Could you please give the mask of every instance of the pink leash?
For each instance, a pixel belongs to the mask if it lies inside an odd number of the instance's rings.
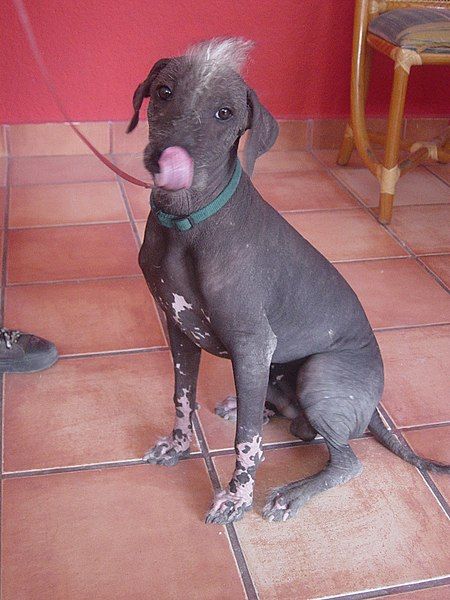
[[[14,5],[22,26],[27,38],[30,48],[38,66],[44,81],[54,101],[62,115],[75,133],[83,142],[95,155],[99,160],[120,177],[136,185],[146,188],[150,188],[155,187],[153,183],[142,181],[134,177],[123,171],[97,150],[94,146],[73,123],[69,117],[57,93],[52,79],[49,73],[37,44],[35,36],[30,22],[29,17],[22,0],[13,0]]]

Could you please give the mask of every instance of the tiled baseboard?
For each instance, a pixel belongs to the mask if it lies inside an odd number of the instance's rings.
[[[0,156],[41,156],[90,154],[89,150],[72,131],[67,123],[46,123],[42,124],[0,125]],[[310,119],[306,120],[280,120],[280,134],[275,145],[274,150],[330,149],[339,147],[347,121],[346,119]],[[104,122],[87,122],[79,124],[80,129],[101,152],[106,154],[113,153],[117,154],[141,152],[147,142],[147,128],[144,120],[132,134],[126,134],[127,122]],[[405,137],[415,139],[432,139],[450,122],[446,118],[410,118],[405,120],[404,131]],[[378,130],[383,130],[386,123],[385,119],[370,119],[369,123]]]

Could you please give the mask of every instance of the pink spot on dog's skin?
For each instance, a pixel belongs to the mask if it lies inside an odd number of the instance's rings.
[[[253,502],[254,474],[259,463],[264,460],[262,448],[262,437],[256,434],[251,441],[238,444],[236,448],[237,454],[237,465],[228,489],[220,492],[215,497],[214,503],[209,514],[213,514],[228,510],[231,502],[235,510],[242,508],[249,508]]]
[[[192,304],[187,303],[184,297],[173,292],[174,299],[174,303],[173,301],[172,306],[174,313],[174,318],[180,325],[181,323],[180,313],[184,310],[188,310],[192,309]]]
[[[183,452],[189,448],[192,438],[191,412],[190,403],[188,398],[189,388],[183,388],[183,394],[176,402],[176,413],[172,436],[176,447]]]

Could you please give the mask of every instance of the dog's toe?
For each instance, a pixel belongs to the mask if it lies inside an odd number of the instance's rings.
[[[170,437],[162,438],[151,448],[147,451],[143,458],[143,461],[152,464],[156,464],[164,466],[173,466],[177,464],[181,458],[183,458],[189,455],[189,449],[183,451],[175,447]]]
[[[215,407],[215,413],[219,416],[225,419],[225,420],[236,421],[237,417],[237,402],[236,397],[232,396],[228,396],[227,398],[220,403]]]
[[[287,498],[280,493],[276,493],[270,495],[262,514],[264,518],[270,522],[284,522],[296,515],[299,507],[296,502]]]
[[[241,519],[244,515],[246,511],[250,510],[251,505],[245,503],[243,499],[228,491],[222,491],[217,494],[213,505],[206,517],[205,521],[206,523],[227,524]]]

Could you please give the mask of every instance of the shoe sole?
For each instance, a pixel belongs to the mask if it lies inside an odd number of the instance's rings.
[[[47,359],[44,363],[41,355],[34,360],[23,360],[19,361],[14,364],[5,364],[0,361],[0,373],[32,373],[44,370],[52,366],[59,358],[58,352],[56,350],[47,356]]]

